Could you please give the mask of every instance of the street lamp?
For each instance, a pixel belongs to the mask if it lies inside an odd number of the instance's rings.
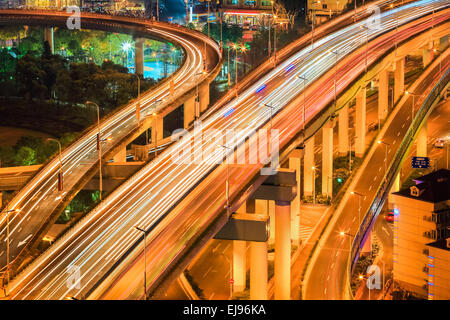
[[[360,26],[361,29],[365,29],[366,37],[366,42],[365,59],[365,73],[364,82],[366,82],[367,76],[367,70],[368,48],[368,34],[369,28],[367,26],[363,25]]]
[[[388,147],[391,145],[388,143],[384,142],[380,140],[378,140],[377,143],[379,144],[383,144],[385,147],[385,160],[384,158],[385,166],[385,176],[387,173],[387,159]]]
[[[225,157],[227,170],[226,187],[226,209],[228,214],[230,209],[229,196],[229,165],[227,153],[227,150],[231,150],[233,149],[225,145],[217,145],[223,148]]]
[[[139,227],[135,226],[134,228],[140,232],[143,233],[144,241],[144,287],[145,299],[147,299],[147,295],[146,276],[147,263],[146,258],[146,231],[143,229]]]
[[[138,86],[138,100],[136,104],[136,114],[138,125],[139,127],[140,123],[140,79],[139,75],[132,73],[130,74],[134,76],[137,78]]]
[[[335,68],[334,85],[334,107],[333,114],[336,109],[336,91],[337,73],[337,62],[338,54],[339,54],[337,50],[333,51],[334,50],[330,50],[329,52],[335,55],[335,62],[334,66]]]
[[[62,160],[61,151],[62,149],[60,141],[56,139],[52,138],[47,138],[48,141],[55,141],[58,143],[59,149],[59,164],[58,183],[58,191],[63,191],[63,179],[62,164]]]
[[[305,124],[306,120],[305,116],[306,98],[306,91],[305,91],[307,79],[305,76],[297,76],[296,74],[295,78],[303,80],[303,117],[303,141],[305,137]],[[303,142],[304,144],[304,141]]]
[[[269,147],[270,157],[272,157],[272,127],[273,129],[272,123],[273,111],[274,107],[270,105],[264,103],[262,105],[270,109],[270,134]]]
[[[157,122],[158,124],[157,120],[158,122],[158,116],[156,112],[152,112],[154,113],[152,114],[155,120],[155,131],[154,129],[155,135],[154,139],[155,158],[157,155],[157,135],[158,127]],[[153,140],[153,135],[152,138]]]
[[[414,118],[414,114],[415,102],[415,98],[416,96],[421,97],[421,95],[419,94],[414,93],[410,91],[405,91],[406,95],[411,95],[412,97],[412,104],[411,113],[412,117],[411,122],[411,127],[412,129]]]
[[[351,191],[352,196],[353,195],[357,195],[358,197],[358,211],[359,223],[358,228],[360,227],[361,223],[361,197],[365,197],[366,196],[362,194],[354,191]]]
[[[199,101],[199,85],[198,76],[201,75],[205,75],[208,73],[205,71],[198,73],[195,74],[196,90],[195,108],[195,118],[198,119],[200,114]]]
[[[112,138],[103,139],[102,141],[101,136],[101,135],[99,111],[100,110],[99,106],[95,102],[87,101],[85,103],[86,107],[89,104],[96,106],[97,110],[97,126],[98,130],[97,135],[96,141],[97,139],[97,147],[99,159],[99,192],[100,190],[99,198],[101,202],[102,200],[102,155],[101,142],[106,141],[108,141]]]
[[[342,231],[340,231],[339,234],[342,237],[348,236],[349,238],[349,253],[351,257],[352,249],[352,241],[350,240],[354,239],[355,235]]]
[[[122,50],[126,52],[127,58],[127,68],[128,66],[128,58],[129,60],[128,53],[129,48],[130,50],[131,44],[129,42],[126,42],[122,43]]]
[[[6,210],[4,213],[6,214],[7,226],[7,232],[6,251],[6,256],[7,262],[6,267],[7,279],[7,283],[9,283],[10,277],[10,270],[9,272],[10,266],[10,238],[9,221],[9,217],[10,213],[16,213],[16,214],[20,212],[20,209],[12,209],[10,210]],[[4,294],[7,295],[7,293]]]

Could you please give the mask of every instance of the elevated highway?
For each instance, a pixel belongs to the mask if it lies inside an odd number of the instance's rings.
[[[185,54],[183,65],[173,75],[174,85],[172,93],[169,79],[164,80],[158,85],[142,95],[139,101],[135,99],[112,114],[102,119],[100,126],[100,138],[102,142],[102,162],[108,160],[149,127],[155,128],[155,119],[151,115],[156,112],[160,118],[179,106],[196,94],[196,83],[201,87],[207,87],[220,70],[222,57],[219,45],[203,34],[177,25],[140,19],[82,13],[81,18],[81,28],[94,28],[114,32],[128,32],[137,37],[150,37],[172,42],[182,48]],[[44,165],[13,198],[4,209],[0,218],[0,234],[5,242],[6,226],[6,211],[19,210],[19,213],[10,216],[10,252],[11,270],[17,269],[33,247],[38,244],[47,230],[74,196],[97,171],[99,164],[99,152],[96,148],[97,125],[86,129],[82,137],[62,151],[62,170],[64,174],[63,192],[57,190],[59,163],[58,157],[53,158]],[[7,10],[0,10],[0,24],[18,24],[65,27],[69,14],[55,11]],[[7,258],[3,249],[0,253],[0,266],[5,267]],[[138,102],[140,106],[140,123],[138,123],[136,112]]]
[[[438,24],[449,19],[446,1],[419,1],[400,8],[384,12],[380,16],[381,29],[371,30],[368,35],[361,32],[361,27],[366,21],[357,23],[316,41],[314,49],[307,47],[293,55],[255,83],[229,103],[203,118],[203,126],[195,136],[204,138],[184,136],[115,191],[76,226],[36,260],[7,287],[13,293],[10,298],[35,299],[62,299],[68,296],[120,299],[125,298],[141,298],[144,292],[137,284],[144,265],[142,251],[139,244],[143,237],[133,226],[147,230],[147,287],[154,289],[165,275],[171,272],[183,256],[189,255],[189,250],[213,235],[228,218],[265,178],[258,178],[262,163],[229,167],[230,193],[233,204],[230,211],[224,213],[227,166],[223,162],[224,150],[216,144],[225,144],[247,154],[245,138],[253,136],[256,130],[270,127],[271,110],[261,106],[265,104],[273,106],[273,128],[279,129],[279,144],[282,158],[303,141],[302,122],[302,82],[295,77],[305,75],[310,84],[306,92],[305,117],[308,122],[320,117],[333,98],[334,73],[332,69],[335,59],[332,50],[339,51],[339,80],[336,91],[341,92],[364,71],[365,57],[364,50],[357,50],[356,54],[349,55],[363,45],[367,35],[373,48],[367,56],[369,63],[373,63],[393,46],[393,39],[401,41],[420,33],[430,27],[432,23],[428,14],[434,11],[433,23]],[[66,272],[68,266],[75,266],[81,271],[80,288],[66,287],[67,281],[72,276]],[[192,163],[191,153],[181,153],[196,146],[205,157],[199,162]],[[267,141],[255,145],[264,163],[269,159],[267,153],[268,145]],[[224,139],[226,129],[240,130],[231,142]],[[406,25],[395,34],[385,32],[394,29],[397,25]],[[234,157],[235,151],[231,149],[227,154]],[[179,155],[175,162],[173,155]]]

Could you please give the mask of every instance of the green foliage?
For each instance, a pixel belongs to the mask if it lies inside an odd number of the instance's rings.
[[[24,146],[23,146],[18,149],[18,150],[15,156],[15,163],[20,166],[25,166],[32,165],[36,163],[36,153],[32,148]]]
[[[238,25],[234,24],[230,26],[226,23],[222,23],[222,35],[223,43],[226,44],[230,42],[232,43],[236,43],[242,39],[243,33],[243,29]],[[216,23],[210,23],[210,36],[218,42],[220,42],[221,37],[220,32],[220,24]],[[202,33],[208,34],[208,25],[204,24],[202,28]]]

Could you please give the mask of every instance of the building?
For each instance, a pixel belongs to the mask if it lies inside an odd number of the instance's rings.
[[[428,244],[427,247],[429,251],[428,280],[428,300],[450,300],[450,237],[445,240],[441,240]]]
[[[353,1],[347,0],[307,0],[307,9],[309,20],[311,22],[314,16],[316,23],[320,23],[326,21],[334,15],[339,14],[344,10],[345,10],[347,6],[353,3]]]
[[[445,287],[446,294],[449,294],[449,287],[448,278],[442,277],[443,272],[447,277],[449,266],[442,262],[449,260],[448,248],[443,248],[442,244],[450,235],[449,229],[450,223],[450,170],[441,169],[421,177],[415,180],[416,185],[392,194],[392,198],[394,205],[394,255],[393,259],[394,263],[393,273],[396,284],[403,289],[411,292],[421,298],[429,298],[428,293],[433,291],[438,286],[429,278],[439,277],[440,288]],[[445,296],[439,290],[439,297]]]

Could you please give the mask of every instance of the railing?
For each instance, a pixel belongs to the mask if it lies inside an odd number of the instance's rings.
[[[351,270],[352,272],[361,249],[361,244],[374,219],[378,216],[382,208],[391,188],[396,175],[401,167],[404,157],[415,137],[422,122],[425,118],[431,107],[436,99],[440,94],[450,80],[450,69],[448,69],[435,86],[430,91],[415,117],[412,124],[405,135],[387,171],[384,176],[372,203],[361,224],[357,234],[356,234],[352,245],[352,249],[350,257],[351,261]]]

